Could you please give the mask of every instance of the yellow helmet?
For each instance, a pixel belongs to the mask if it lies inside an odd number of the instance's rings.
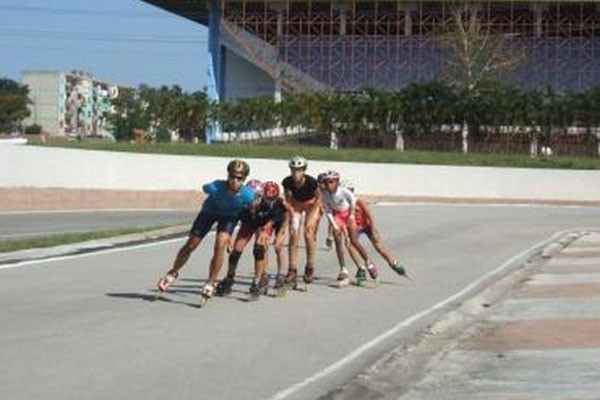
[[[248,164],[244,161],[240,159],[237,159],[230,161],[227,167],[227,170],[229,174],[238,174],[243,176],[246,177],[248,176],[250,172],[250,168]]]

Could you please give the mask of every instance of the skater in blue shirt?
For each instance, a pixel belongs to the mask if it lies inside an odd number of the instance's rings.
[[[226,180],[217,180],[203,185],[203,190],[208,196],[194,222],[187,241],[181,248],[176,257],[172,268],[158,281],[158,289],[162,292],[166,291],[179,274],[179,270],[185,265],[193,251],[197,248],[215,223],[217,223],[217,232],[213,255],[211,259],[208,279],[201,291],[202,297],[207,298],[212,297],[217,279],[223,263],[225,250],[230,242],[231,235],[239,219],[241,213],[254,199],[254,193],[243,184],[250,172],[249,164],[242,160],[232,160],[227,167],[228,176]]]

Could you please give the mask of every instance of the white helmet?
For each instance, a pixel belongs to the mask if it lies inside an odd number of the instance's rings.
[[[307,160],[304,157],[296,155],[291,158],[288,163],[289,167],[293,169],[306,169],[308,164]]]
[[[333,170],[328,170],[323,174],[325,174],[323,178],[326,180],[340,180],[340,175],[337,171]]]

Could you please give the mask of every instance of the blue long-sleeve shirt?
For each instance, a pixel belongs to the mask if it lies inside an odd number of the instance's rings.
[[[203,190],[208,196],[202,205],[202,210],[216,214],[220,216],[232,216],[239,217],[241,213],[254,199],[254,193],[246,186],[242,186],[237,193],[233,193],[228,190],[226,180],[217,180],[203,185]]]

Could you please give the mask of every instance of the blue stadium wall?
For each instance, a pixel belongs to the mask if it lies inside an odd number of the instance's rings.
[[[449,51],[440,38],[456,29],[455,16],[456,4],[470,4],[465,17],[475,16],[485,31],[503,38],[504,45],[514,54],[523,55],[506,77],[528,91],[550,87],[558,91],[581,91],[600,84],[600,1],[577,2],[573,1],[483,1],[479,2],[411,1],[319,1],[179,0],[148,0],[147,2],[203,24],[209,26],[209,51],[214,60],[213,71],[219,95],[223,100],[289,90],[311,90],[323,88],[341,91],[356,91],[366,87],[393,90],[411,83],[441,79],[446,69]]]

